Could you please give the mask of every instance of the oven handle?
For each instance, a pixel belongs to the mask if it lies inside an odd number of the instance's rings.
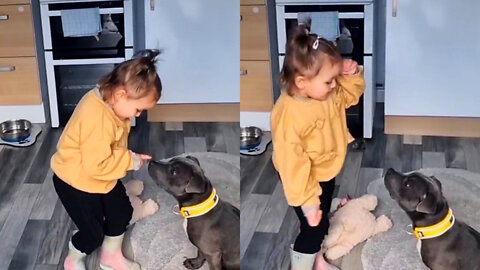
[[[364,12],[339,12],[339,19],[363,19],[364,17]],[[284,13],[283,19],[297,19],[298,17],[298,13],[286,13],[285,15]]]
[[[128,59],[121,57],[117,57],[119,58],[108,58],[88,59],[68,59],[56,60],[52,60],[52,64],[55,66],[64,65],[79,65],[100,64],[115,64],[123,62],[127,60]]]
[[[124,8],[106,8],[104,9],[99,9],[101,15],[102,14],[123,14],[124,12]],[[60,10],[57,10],[53,11],[48,11],[48,16],[50,17],[57,16],[61,16],[61,12]]]

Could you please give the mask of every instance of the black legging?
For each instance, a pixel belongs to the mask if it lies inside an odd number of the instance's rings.
[[[78,190],[69,185],[59,178],[54,173],[53,180],[55,189],[61,201],[67,212],[79,230],[72,238],[72,243],[76,249],[87,254],[91,253],[102,244],[105,235],[110,236],[118,236],[124,233],[128,224],[132,217],[133,209],[123,184],[118,180],[114,188],[109,192],[105,194],[89,193]]]
[[[335,186],[335,177],[331,180],[326,182],[319,182],[322,189],[322,193],[320,197],[321,202],[320,207],[322,211],[322,218],[319,224],[315,227],[311,227],[308,223],[306,218],[303,212],[300,207],[294,207],[296,214],[300,221],[300,233],[297,237],[293,249],[298,252],[308,254],[312,254],[316,253],[321,250],[321,245],[325,236],[328,232],[329,224],[328,214],[330,210],[332,199],[333,194]]]

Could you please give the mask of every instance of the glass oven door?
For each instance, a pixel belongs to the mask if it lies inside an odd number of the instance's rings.
[[[126,39],[124,1],[96,1],[90,2],[61,3],[51,3],[47,5],[49,7],[43,7],[44,11],[42,16],[48,15],[48,18],[43,20],[44,26],[48,32],[47,36],[48,40],[45,45],[45,49],[53,51],[53,56],[54,60],[67,59],[111,58],[120,57],[125,57]],[[79,37],[65,37],[63,31],[61,13],[62,10],[90,8],[94,8],[99,7],[102,30],[97,36]]]

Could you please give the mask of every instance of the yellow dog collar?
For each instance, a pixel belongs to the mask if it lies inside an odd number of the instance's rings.
[[[424,227],[418,227],[414,228],[414,234],[419,240],[434,238],[442,235],[448,231],[454,224],[455,222],[455,218],[451,209],[450,208],[446,216],[443,220],[436,224],[430,226]]]
[[[218,194],[217,196],[216,191],[213,187],[211,195],[206,199],[206,200],[201,203],[191,206],[184,207],[180,208],[180,214],[186,219],[203,215],[207,213],[217,205],[218,201]]]

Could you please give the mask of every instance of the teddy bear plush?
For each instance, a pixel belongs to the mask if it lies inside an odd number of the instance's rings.
[[[367,194],[359,198],[347,200],[343,199],[336,203],[340,207],[334,206],[335,198],[331,206],[337,208],[330,220],[330,225],[328,233],[323,243],[323,251],[328,259],[335,260],[345,255],[356,245],[381,232],[385,232],[392,227],[392,223],[390,219],[384,215],[377,218],[370,212],[374,210],[377,205],[377,197],[373,195]]]
[[[157,203],[151,199],[149,199],[143,202],[138,196],[143,192],[144,186],[142,181],[138,180],[132,180],[124,184],[125,188],[126,188],[126,192],[129,198],[133,208],[133,212],[131,222],[130,220],[130,225],[147,216],[152,215],[157,212],[159,207]]]

